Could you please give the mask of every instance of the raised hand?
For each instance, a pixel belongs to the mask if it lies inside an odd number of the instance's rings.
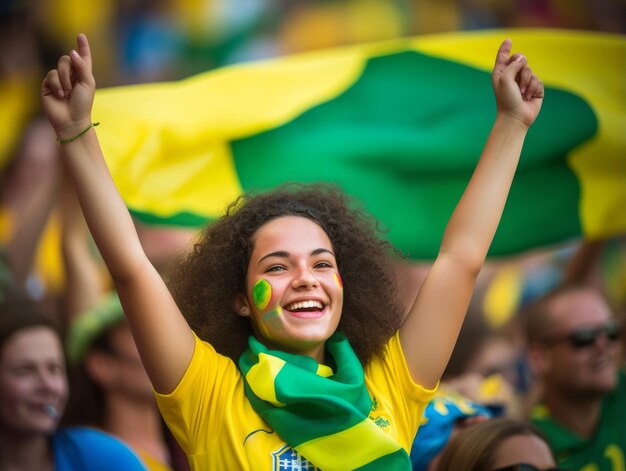
[[[85,35],[81,34],[77,36],[77,51],[73,50],[67,55],[63,55],[59,60],[56,68],[49,71],[42,83],[41,90],[43,110],[54,129],[58,138],[62,139],[74,136],[86,128],[91,122],[91,112],[95,91],[95,80],[92,73],[92,62],[89,44]]]
[[[492,75],[492,82],[497,104],[497,111],[520,121],[524,126],[529,127],[534,121],[538,114],[541,107],[544,95],[544,89],[543,84],[528,65],[526,57],[520,53],[510,56],[512,43],[510,39],[506,39],[501,45],[498,51]]]

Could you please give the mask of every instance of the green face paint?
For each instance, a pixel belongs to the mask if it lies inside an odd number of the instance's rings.
[[[272,290],[270,283],[264,279],[259,279],[254,285],[252,291],[252,297],[255,305],[259,310],[263,310],[267,307],[269,303],[271,298]]]

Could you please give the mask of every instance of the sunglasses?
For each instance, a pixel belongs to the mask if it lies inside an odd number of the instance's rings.
[[[622,330],[621,325],[617,323],[611,323],[606,325],[597,327],[586,327],[577,329],[564,336],[550,339],[544,339],[545,344],[552,345],[567,341],[573,349],[583,349],[592,346],[600,336],[603,336],[611,342],[617,341],[620,337]]]
[[[524,463],[516,464],[494,470],[491,471],[571,471],[568,469],[555,467],[546,469],[542,469],[538,468],[533,465]]]

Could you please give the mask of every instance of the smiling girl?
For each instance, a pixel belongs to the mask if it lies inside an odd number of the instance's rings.
[[[78,35],[78,50],[62,57],[42,83],[43,107],[62,145],[64,161],[74,182],[86,220],[114,281],[165,420],[187,454],[193,469],[394,469],[410,469],[408,452],[425,406],[431,397],[452,351],[479,273],[500,218],[527,131],[540,110],[544,88],[520,54],[510,55],[511,41],[503,41],[497,56],[492,77],[498,114],[477,168],[446,229],[440,251],[405,321],[401,322],[390,266],[390,247],[376,237],[374,221],[352,207],[337,190],[325,187],[289,187],[235,201],[225,216],[206,229],[188,260],[181,266],[171,294],[143,252],[129,214],[110,177],[90,117],[96,84],[91,71],[91,55],[86,36]]]

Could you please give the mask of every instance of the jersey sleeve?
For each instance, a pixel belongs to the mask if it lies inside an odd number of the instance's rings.
[[[182,448],[187,455],[201,455],[209,450],[212,440],[219,436],[224,420],[225,406],[231,398],[236,384],[240,377],[240,373],[231,359],[217,353],[211,345],[202,341],[195,335],[195,349],[189,365],[177,387],[170,394],[161,394],[155,391],[157,403],[164,420]]]
[[[382,354],[372,359],[365,367],[365,378],[367,387],[371,394],[373,403],[370,418],[380,427],[384,430],[395,435],[395,439],[400,442],[404,449],[409,452],[426,406],[436,392],[436,388],[430,390],[414,383],[409,371],[397,332],[389,341]]]

